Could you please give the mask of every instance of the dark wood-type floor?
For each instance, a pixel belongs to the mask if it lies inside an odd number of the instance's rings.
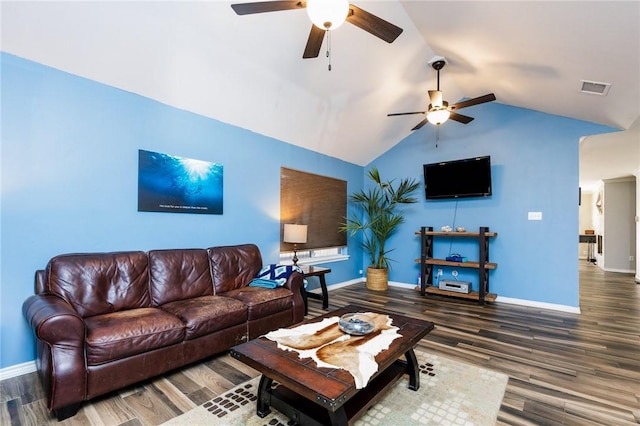
[[[421,297],[415,291],[391,287],[388,292],[367,291],[363,283],[330,292],[330,309],[355,302],[433,321],[437,327],[419,344],[426,350],[463,362],[470,363],[506,373],[510,378],[498,419],[500,425],[624,425],[640,423],[640,286],[635,283],[632,274],[606,273],[595,266],[580,262],[580,297],[581,315],[496,303],[479,306],[473,302],[433,296]],[[256,375],[255,371],[225,354],[159,378],[85,404],[78,415],[61,423],[67,425],[153,425],[161,423]],[[0,386],[0,425],[36,425],[57,423],[47,412],[36,373],[1,381]],[[319,302],[310,300],[310,317],[322,314]]]

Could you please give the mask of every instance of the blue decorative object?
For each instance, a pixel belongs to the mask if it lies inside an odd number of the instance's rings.
[[[280,286],[284,285],[293,271],[303,274],[302,268],[292,265],[285,265],[271,264],[262,268],[258,274],[256,278],[269,280],[277,282],[277,285]],[[303,283],[306,289],[307,283],[306,278]]]
[[[254,278],[250,283],[249,286],[252,287],[277,288],[279,285],[277,281],[258,278]]]

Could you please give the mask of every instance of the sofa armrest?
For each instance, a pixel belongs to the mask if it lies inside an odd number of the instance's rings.
[[[41,294],[46,292],[45,289],[45,271],[43,270],[37,270],[35,274],[35,279],[34,277],[35,285],[35,294]]]
[[[304,275],[294,270],[289,276],[286,282],[285,281],[284,287],[288,289],[292,292],[293,296],[293,318],[294,324],[300,322],[304,319],[305,310],[305,306],[304,301],[302,295],[302,291],[304,291],[303,283],[304,281]]]
[[[47,395],[49,409],[54,410],[76,404],[84,400],[86,392],[87,377],[85,355],[85,325],[82,317],[67,303],[59,297],[49,294],[38,294],[29,297],[23,304],[23,313],[30,325],[37,339],[37,364],[40,376]]]
[[[70,346],[84,347],[85,333],[85,328],[83,318],[74,310],[72,306],[59,297],[49,294],[32,295],[23,303],[23,312],[25,317],[29,322],[37,338],[51,344],[64,344]]]

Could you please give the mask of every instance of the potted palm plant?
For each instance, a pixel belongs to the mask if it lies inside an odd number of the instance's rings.
[[[370,258],[370,265],[367,269],[367,288],[375,290],[386,290],[388,286],[388,277],[389,261],[388,254],[391,250],[386,247],[387,240],[396,233],[399,227],[405,220],[403,214],[397,210],[400,204],[416,203],[417,199],[411,195],[419,188],[419,183],[414,179],[404,178],[394,187],[394,180],[382,181],[378,169],[374,167],[368,171],[368,178],[375,184],[367,189],[362,189],[349,196],[349,201],[356,204],[358,208],[341,226],[341,231],[350,232],[352,236],[359,232],[363,232],[363,241],[361,245]]]

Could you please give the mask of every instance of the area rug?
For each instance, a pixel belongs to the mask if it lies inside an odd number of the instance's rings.
[[[415,352],[420,366],[420,388],[417,392],[409,390],[406,376],[397,382],[378,403],[373,406],[354,423],[358,426],[402,425],[475,425],[482,426],[495,424],[508,381],[507,375],[416,350]],[[259,377],[246,382],[167,422],[163,425],[229,425],[264,426],[290,425],[294,423],[273,408],[271,414],[262,419],[256,415],[256,403]]]

